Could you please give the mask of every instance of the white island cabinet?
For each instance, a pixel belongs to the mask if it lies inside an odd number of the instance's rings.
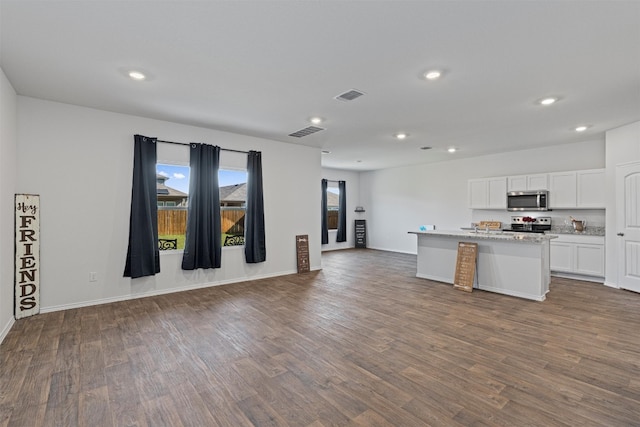
[[[474,288],[543,302],[549,289],[550,279],[550,239],[557,237],[535,233],[488,233],[461,231],[435,231],[409,232],[417,235],[417,277],[453,284],[455,274],[458,246],[458,242],[470,242],[477,243],[478,249]]]

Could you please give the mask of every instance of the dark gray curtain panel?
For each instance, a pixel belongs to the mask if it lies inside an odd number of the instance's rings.
[[[321,218],[321,244],[328,244],[329,241],[328,236],[328,215],[327,208],[328,210],[327,193],[328,181],[325,179],[321,179],[321,211],[322,209]]]
[[[245,258],[247,263],[257,263],[264,262],[266,258],[265,224],[264,215],[263,187],[261,153],[253,150],[248,152],[247,171],[248,176],[247,187],[247,197],[245,223]]]
[[[134,158],[129,237],[124,273],[124,277],[136,278],[153,275],[160,272],[160,262],[158,242],[156,172],[157,151],[156,146],[156,138],[151,138],[140,135],[134,135]]]
[[[339,197],[338,220],[338,224],[336,240],[338,242],[345,242],[347,239],[347,235],[346,230],[347,226],[346,219],[346,185],[345,181],[339,181]]]
[[[184,252],[182,262],[182,270],[221,268],[221,230],[220,201],[218,175],[220,151],[219,147],[206,144],[192,143],[190,147],[190,172],[189,195],[187,214],[187,226]]]

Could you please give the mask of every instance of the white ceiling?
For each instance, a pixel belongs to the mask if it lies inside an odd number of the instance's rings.
[[[18,94],[28,96],[323,148],[323,167],[368,170],[596,139],[602,140],[604,131],[640,119],[640,1],[628,1],[96,1],[62,1],[0,0],[1,47],[0,64]],[[287,135],[308,126],[309,116],[326,117],[325,130],[301,139]],[[351,102],[336,101],[335,96],[354,88],[367,94]],[[151,78],[138,83],[125,76],[129,69],[143,69]],[[439,81],[427,81],[420,76],[431,67],[446,71]],[[548,95],[560,96],[560,101],[546,108],[534,102]],[[411,134],[405,141],[394,140],[392,135],[400,130]],[[580,134],[572,129],[581,123],[592,127]],[[459,149],[454,155],[445,152],[451,145]]]

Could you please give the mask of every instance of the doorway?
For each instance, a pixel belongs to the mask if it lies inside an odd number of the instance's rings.
[[[616,166],[616,229],[618,249],[618,284],[620,288],[640,292],[640,162],[635,162]]]

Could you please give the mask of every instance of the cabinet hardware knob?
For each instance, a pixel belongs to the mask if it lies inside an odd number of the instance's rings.
[[[617,236],[622,236],[620,237],[624,236],[624,233],[617,233]]]

